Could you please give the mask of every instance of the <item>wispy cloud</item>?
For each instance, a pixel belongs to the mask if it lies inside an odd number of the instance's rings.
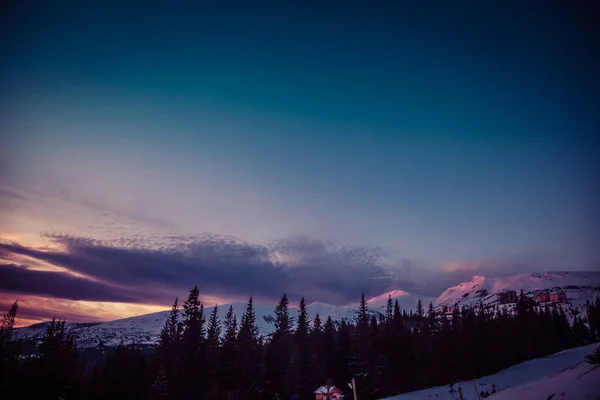
[[[43,296],[61,298],[72,300],[82,300],[128,302],[141,302],[143,299],[132,294],[127,294],[128,290],[119,289],[83,278],[79,278],[65,273],[59,272],[35,270],[29,269],[23,266],[12,264],[0,264],[0,291],[9,292],[13,292]]]

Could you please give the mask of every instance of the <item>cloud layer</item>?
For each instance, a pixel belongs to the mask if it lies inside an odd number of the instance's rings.
[[[13,242],[0,242],[0,259],[13,260],[18,257],[21,263],[6,263],[0,266],[0,291],[76,300],[107,301],[153,304],[167,304],[176,296],[180,296],[196,283],[204,296],[240,300],[250,295],[262,301],[275,301],[284,291],[292,298],[306,297],[310,300],[339,304],[355,301],[362,292],[369,296],[374,296],[399,285],[410,287],[411,283],[402,278],[401,267],[395,267],[387,261],[385,252],[378,248],[352,247],[301,237],[296,237],[276,242],[269,246],[256,245],[225,236],[205,235],[189,237],[125,238],[115,241],[99,241],[90,238],[56,234],[46,235],[55,245],[53,250],[29,247]],[[62,268],[65,272],[54,272],[35,269],[24,263],[24,258]]]

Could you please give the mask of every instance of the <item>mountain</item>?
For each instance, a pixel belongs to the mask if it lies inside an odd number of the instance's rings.
[[[438,309],[447,305],[471,306],[482,301],[489,306],[497,304],[497,294],[505,290],[523,291],[531,296],[536,289],[563,290],[567,295],[567,302],[565,306],[571,319],[577,313],[585,312],[585,302],[600,294],[600,272],[548,272],[543,273],[504,275],[489,277],[478,275],[471,280],[449,288],[436,298],[417,295],[400,290],[389,292],[368,300],[369,309],[373,312],[383,314],[389,296],[398,301],[401,308],[407,310],[414,310],[419,299],[425,308],[431,301]],[[67,328],[81,348],[94,347],[100,344],[107,346],[117,346],[122,340],[124,344],[134,343],[152,345],[156,344],[159,333],[170,311],[163,311],[155,313],[100,323],[67,323]],[[340,306],[317,302],[307,305],[307,310],[311,321],[318,313],[324,323],[328,315],[335,321],[340,321],[344,318],[354,319],[358,303]],[[254,304],[260,334],[266,336],[274,331],[274,305]],[[32,339],[42,335],[48,325],[44,322],[15,330],[16,336],[25,339]],[[246,303],[232,303],[233,309],[239,321],[246,307]],[[219,315],[222,321],[229,308],[229,303],[218,307]],[[297,317],[297,309],[291,308],[290,313],[292,317]],[[208,314],[212,311],[208,306],[204,313]]]
[[[135,343],[149,345],[157,344],[158,336],[169,314],[169,310],[107,322],[95,323],[83,323],[67,322],[66,326],[69,333],[73,335],[79,348],[95,347],[101,344],[108,346],[117,346],[121,341],[125,344]],[[417,296],[401,290],[396,290],[368,300],[371,311],[384,314],[388,296],[398,301],[401,308],[406,309],[414,309],[419,298],[426,304],[434,299],[424,296]],[[307,305],[308,316],[312,320],[318,313],[323,323],[329,315],[335,321],[340,321],[344,318],[353,320],[359,303],[341,306],[337,306],[318,302]],[[257,323],[260,334],[266,336],[273,332],[275,327],[274,305],[254,304]],[[14,330],[16,337],[23,339],[32,339],[39,338],[44,333],[48,323],[44,322]],[[218,314],[222,322],[231,304],[239,322],[245,310],[247,304],[242,302],[218,306]],[[298,312],[297,308],[290,308],[290,315],[296,319]],[[213,309],[208,306],[205,310],[206,317]]]
[[[439,308],[457,304],[461,306],[472,306],[481,302],[485,305],[492,306],[498,304],[498,293],[509,290],[513,290],[519,293],[522,289],[526,295],[533,296],[535,290],[564,292],[568,298],[565,307],[571,316],[585,311],[585,301],[594,299],[600,292],[600,272],[545,272],[543,273],[528,273],[487,277],[478,274],[470,281],[448,288],[434,301],[434,305]]]

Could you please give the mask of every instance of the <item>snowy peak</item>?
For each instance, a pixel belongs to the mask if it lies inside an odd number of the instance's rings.
[[[488,289],[484,287],[487,279],[483,276],[477,275],[469,282],[464,282],[447,289],[434,301],[435,306],[443,304],[446,305],[456,303],[472,294],[483,291]]]
[[[372,303],[387,302],[387,301],[390,296],[393,300],[399,297],[407,296],[411,296],[408,292],[401,290],[394,290],[387,293],[374,297],[369,300],[368,299],[368,303]]]
[[[537,290],[559,290],[567,293],[567,298],[577,303],[584,298],[594,298],[594,293],[598,293],[600,285],[600,272],[545,272],[543,273],[529,273],[488,277],[476,274],[471,281],[461,283],[446,290],[436,299],[434,305],[439,306],[456,304],[463,305],[471,305],[479,302],[492,303],[496,301],[497,294],[511,289],[518,293],[522,290],[527,294]]]

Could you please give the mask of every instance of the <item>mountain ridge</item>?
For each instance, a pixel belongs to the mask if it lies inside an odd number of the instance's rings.
[[[480,302],[490,306],[497,304],[496,294],[505,290],[523,290],[530,296],[534,290],[559,288],[567,293],[567,308],[572,316],[584,312],[585,300],[592,300],[600,294],[600,272],[551,272],[489,276],[475,275],[472,280],[450,287],[436,298],[414,294],[398,289],[374,297],[367,301],[369,308],[373,313],[384,314],[389,296],[398,301],[401,308],[407,310],[414,310],[419,299],[425,308],[430,301],[438,310],[447,305],[471,306]],[[169,310],[105,322],[91,323],[67,322],[68,333],[73,334],[78,345],[83,348],[101,345],[115,346],[122,342],[126,344],[135,343],[155,346],[160,331],[169,313]],[[338,306],[320,302],[313,302],[306,307],[311,322],[318,313],[323,323],[329,315],[335,321],[354,318],[358,303]],[[274,331],[274,305],[254,304],[260,334],[267,336]],[[41,337],[48,322],[43,322],[15,330],[16,336],[23,339],[35,339]],[[239,320],[247,305],[243,301],[218,306],[218,315],[222,321],[231,305]],[[298,308],[290,308],[291,317],[297,317]],[[209,314],[210,308],[206,307],[204,312]]]

